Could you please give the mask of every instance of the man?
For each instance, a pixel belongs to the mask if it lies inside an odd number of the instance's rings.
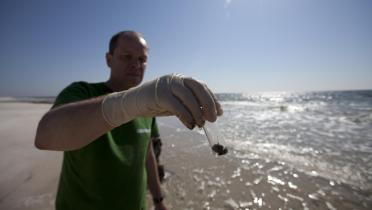
[[[155,160],[152,147],[149,139],[158,135],[155,116],[175,115],[191,130],[195,125],[202,127],[206,119],[213,122],[222,112],[221,107],[207,86],[193,79],[177,75],[167,75],[141,85],[147,62],[148,50],[146,41],[139,33],[132,31],[123,31],[113,36],[110,41],[109,51],[106,55],[106,62],[111,71],[108,82],[96,83],[76,82],[71,84],[59,94],[52,109],[45,114],[39,123],[35,139],[35,146],[40,149],[65,151],[56,201],[56,208],[65,210],[74,209],[122,209],[135,210],[146,209],[145,193],[148,185],[154,201],[155,209],[159,210],[166,209],[163,203],[163,197],[160,187]]]

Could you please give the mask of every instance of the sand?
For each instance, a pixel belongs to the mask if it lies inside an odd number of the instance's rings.
[[[8,103],[0,103],[0,192],[0,209],[8,210],[17,209],[36,209],[41,210],[54,208],[54,199],[59,177],[62,153],[58,152],[43,151],[37,150],[34,146],[34,138],[36,131],[37,124],[43,114],[49,109],[51,105],[45,104],[19,103],[10,102]]]
[[[164,144],[161,162],[165,165],[167,178],[163,186],[163,190],[166,197],[165,202],[169,209],[303,209],[371,209],[372,203],[371,192],[364,192],[347,185],[323,178],[315,174],[309,175],[288,166],[284,163],[271,160],[261,159],[254,155],[239,154],[235,151],[231,151],[225,156],[217,157],[213,155],[202,132],[198,130],[192,131],[187,130],[174,118],[159,118],[160,131]],[[43,114],[50,108],[51,104],[41,104],[6,102],[0,102],[0,209],[29,209],[34,210],[54,209],[54,202],[59,176],[62,157],[62,152],[40,151],[33,146],[37,124]],[[152,209],[150,196],[148,196],[149,209]]]

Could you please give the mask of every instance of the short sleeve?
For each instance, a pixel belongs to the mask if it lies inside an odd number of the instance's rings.
[[[151,128],[151,137],[157,137],[161,136],[159,134],[158,126],[157,125],[156,118],[153,118]]]
[[[61,91],[56,98],[52,108],[53,108],[57,107],[61,105],[70,103],[83,100],[90,98],[89,92],[86,87],[86,82],[76,82],[72,83]]]

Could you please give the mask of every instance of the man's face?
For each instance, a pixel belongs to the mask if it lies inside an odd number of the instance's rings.
[[[106,56],[108,65],[111,69],[111,79],[113,80],[123,88],[126,89],[139,85],[142,82],[147,63],[147,59],[148,51],[147,47],[146,42],[143,38],[135,39],[137,38],[119,38],[117,46],[112,54],[107,54]]]

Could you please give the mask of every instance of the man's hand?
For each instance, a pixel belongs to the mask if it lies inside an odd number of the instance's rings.
[[[111,126],[115,127],[127,122],[137,117],[142,117],[165,116],[174,115],[178,117],[186,127],[192,129],[196,124],[200,127],[204,125],[205,120],[213,122],[223,113],[220,105],[213,94],[205,84],[192,78],[174,74],[164,76],[152,81],[147,82],[142,85],[130,89],[125,91],[113,93],[106,96],[102,104],[102,110],[104,118]]]

